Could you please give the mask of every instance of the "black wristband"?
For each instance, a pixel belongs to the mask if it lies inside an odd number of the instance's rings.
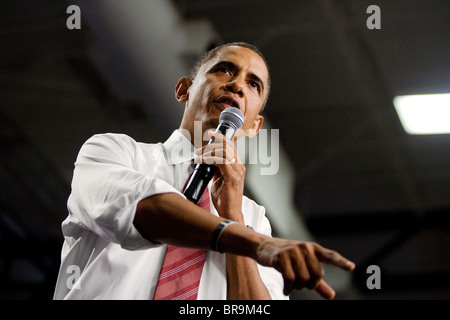
[[[212,250],[222,253],[222,252],[219,247],[219,242],[223,232],[226,227],[231,224],[237,223],[236,221],[228,220],[224,220],[217,226],[213,233],[211,241],[211,246]]]

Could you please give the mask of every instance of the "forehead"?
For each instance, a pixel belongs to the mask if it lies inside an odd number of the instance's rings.
[[[222,61],[228,61],[245,70],[250,73],[253,73],[264,81],[266,84],[268,80],[268,72],[267,67],[264,61],[259,54],[248,48],[239,46],[228,46],[220,49],[204,66],[205,69],[202,71],[206,71],[213,66]]]

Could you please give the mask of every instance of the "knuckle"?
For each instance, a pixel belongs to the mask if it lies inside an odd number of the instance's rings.
[[[325,256],[327,257],[331,260],[338,260],[340,255],[339,255],[337,251],[332,250],[328,250],[325,252]]]
[[[311,275],[309,274],[303,274],[299,276],[299,284],[300,282],[302,286],[303,285],[308,284],[311,280]]]
[[[286,272],[284,275],[284,279],[286,283],[287,282],[291,284],[295,283],[296,279],[294,274],[290,272]]]
[[[309,252],[314,251],[314,247],[312,243],[308,242],[302,242],[299,244],[300,250],[301,248],[304,252],[305,251]]]

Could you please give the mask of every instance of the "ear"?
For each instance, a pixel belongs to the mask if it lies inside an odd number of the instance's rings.
[[[249,130],[247,131],[247,135],[249,138],[253,138],[258,133],[262,126],[264,119],[264,117],[260,115],[257,115],[256,119],[254,120],[253,124]]]
[[[183,103],[187,102],[189,96],[188,91],[188,90],[192,83],[192,81],[186,77],[181,77],[183,78],[180,78],[175,88],[175,96],[177,101],[181,103]]]

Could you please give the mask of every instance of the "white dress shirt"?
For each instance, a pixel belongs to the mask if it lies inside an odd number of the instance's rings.
[[[68,216],[62,224],[62,230],[65,239],[61,254],[61,265],[53,299],[152,299],[167,245],[155,244],[143,238],[133,224],[134,214],[139,201],[153,195],[163,193],[176,193],[184,197],[181,192],[192,170],[191,161],[194,156],[192,143],[177,129],[165,143],[150,144],[140,143],[123,134],[102,134],[91,137],[81,148],[76,161],[72,183],[72,191],[68,200]],[[208,251],[198,291],[198,300],[219,300],[226,299],[227,293],[225,254]],[[263,207],[244,196],[242,207],[245,223],[261,233],[271,236],[271,228]],[[274,269],[258,265],[261,276],[273,299],[289,299],[282,293],[283,281],[280,273]],[[217,211],[211,202],[211,214],[218,215]]]

